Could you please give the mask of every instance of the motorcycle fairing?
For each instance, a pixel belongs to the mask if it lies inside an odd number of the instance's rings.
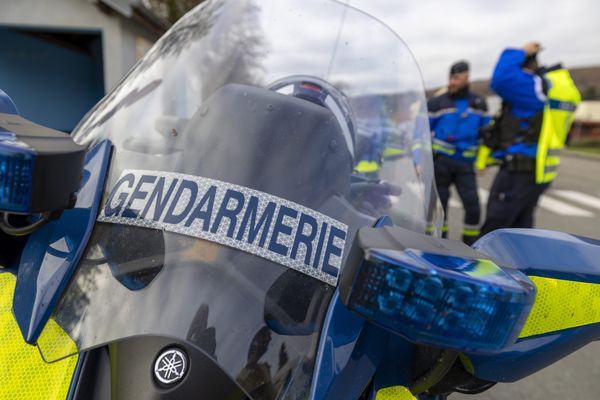
[[[348,226],[348,243],[358,230],[386,213],[399,225],[422,232],[428,224],[440,222],[433,179],[433,169],[422,79],[413,57],[399,37],[379,21],[347,5],[335,1],[208,0],[180,20],[153,47],[122,82],[84,118],[73,134],[77,144],[93,145],[107,138],[115,145],[103,196],[105,201],[124,170],[164,171],[218,180],[268,193],[315,210]],[[157,229],[97,222],[76,272],[53,313],[55,320],[68,332],[80,353],[135,337],[156,336],[171,337],[199,349],[248,393],[260,392],[270,384],[282,398],[306,397],[310,391],[325,315],[334,291],[331,285],[271,261],[228,246]],[[258,90],[266,96],[273,83],[293,76],[309,76],[328,83],[342,92],[357,128],[355,141],[329,135],[334,120],[325,118],[308,131],[291,121],[309,120],[315,108],[288,108],[286,118],[262,118],[280,112],[276,104],[249,101]],[[237,97],[240,102],[247,98],[246,109],[231,101],[231,107],[216,107],[209,99],[232,85],[252,86]],[[56,351],[41,340],[37,341],[48,360],[67,356],[64,351]],[[375,165],[367,174],[356,170],[363,159]],[[364,34],[365,30],[378,39],[376,47]],[[270,122],[256,130],[251,120]],[[306,35],[307,20],[314,34]],[[268,380],[259,371],[269,370]]]
[[[598,338],[600,334],[600,309],[597,304],[600,288],[600,241],[560,232],[536,229],[504,229],[490,233],[475,243],[474,247],[479,251],[519,269],[531,278],[538,291],[533,307],[517,341],[498,354],[491,356],[467,354],[474,375],[479,378],[497,382],[513,382],[532,374],[562,358]]]
[[[110,141],[103,141],[90,149],[86,155],[81,187],[76,194],[78,200],[72,209],[64,210],[59,218],[49,223],[30,235],[23,251],[17,271],[17,280],[12,309],[25,341],[30,344],[35,343],[51,315],[55,306],[76,269],[86,247],[95,223],[106,176],[112,147]]]

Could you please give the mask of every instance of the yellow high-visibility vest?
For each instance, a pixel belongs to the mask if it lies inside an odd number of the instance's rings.
[[[575,110],[582,98],[569,73],[566,69],[559,69],[547,73],[545,77],[552,83],[547,96],[548,100],[544,108],[543,120],[539,138],[536,159],[536,183],[540,184],[550,182],[555,179],[560,161],[560,151],[564,146],[569,131],[573,122]]]
[[[569,131],[573,122],[575,110],[582,98],[569,73],[566,69],[556,69],[545,74],[545,78],[550,81],[550,88],[547,95],[547,100],[544,106],[543,116],[537,148],[535,177],[538,184],[549,183],[555,179],[560,161],[560,152],[564,146]],[[491,159],[492,149],[481,144],[477,157],[476,168],[481,169],[486,167]]]

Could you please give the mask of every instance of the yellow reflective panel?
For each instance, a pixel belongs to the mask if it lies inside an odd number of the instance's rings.
[[[44,328],[37,341],[38,346],[43,349],[43,357],[49,361],[62,359],[65,355],[73,355],[78,353],[77,348],[74,342],[54,320],[50,319]]]
[[[466,355],[460,352],[459,357],[459,358],[463,366],[467,372],[474,375],[475,373],[473,364],[470,358]]]
[[[390,387],[381,389],[377,391],[376,398],[375,400],[416,400],[416,397],[410,392],[408,388],[401,386]]]
[[[456,151],[454,150],[456,149],[448,149],[442,146],[437,144],[433,144],[432,147],[433,150],[442,153],[449,155],[454,155]]]
[[[399,149],[391,147],[387,147],[384,149],[383,156],[384,158],[397,156],[401,156],[406,154],[406,151],[403,149]]]
[[[480,230],[476,229],[463,229],[463,234],[464,236],[468,236],[472,237],[475,236],[479,236],[480,234]]]
[[[12,302],[16,279],[11,273],[0,273],[0,341],[1,345],[0,350],[0,399],[22,400],[50,400],[66,398],[78,357],[74,356],[55,363],[48,364],[43,360],[37,347],[25,343],[12,313]],[[53,335],[68,336],[52,320],[53,327]],[[45,335],[52,334],[45,329]]]
[[[477,153],[475,164],[476,168],[482,170],[486,168],[488,164],[492,163],[494,161],[491,159],[492,149],[484,145],[480,145],[480,146]]]
[[[588,283],[533,276],[529,276],[537,288],[535,302],[527,320],[519,336],[520,338],[552,332],[561,330],[600,322],[600,284]]]
[[[380,166],[377,162],[373,161],[367,161],[363,160],[358,163],[355,168],[355,171],[362,173],[364,173],[375,172],[379,170]]]
[[[473,266],[473,269],[469,271],[465,271],[465,275],[466,274],[473,277],[484,277],[496,274],[501,273],[502,270],[493,262],[489,260],[481,259],[482,260],[477,260],[477,264]]]

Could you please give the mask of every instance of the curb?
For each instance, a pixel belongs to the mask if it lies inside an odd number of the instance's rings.
[[[583,159],[592,161],[596,161],[600,162],[600,153],[599,155],[582,152],[583,151],[569,150],[566,149],[562,151],[562,155],[568,157],[572,158]]]

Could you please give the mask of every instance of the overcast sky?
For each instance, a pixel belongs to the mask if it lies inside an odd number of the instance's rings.
[[[471,75],[473,79],[488,78],[502,49],[507,46],[518,47],[531,40],[540,41],[546,49],[540,56],[541,63],[548,64],[563,62],[566,67],[600,65],[600,0],[553,1],[549,0],[348,0],[350,4],[379,18],[397,32],[404,40],[415,56],[421,68],[427,88],[446,83],[449,64],[463,57],[471,63]]]

